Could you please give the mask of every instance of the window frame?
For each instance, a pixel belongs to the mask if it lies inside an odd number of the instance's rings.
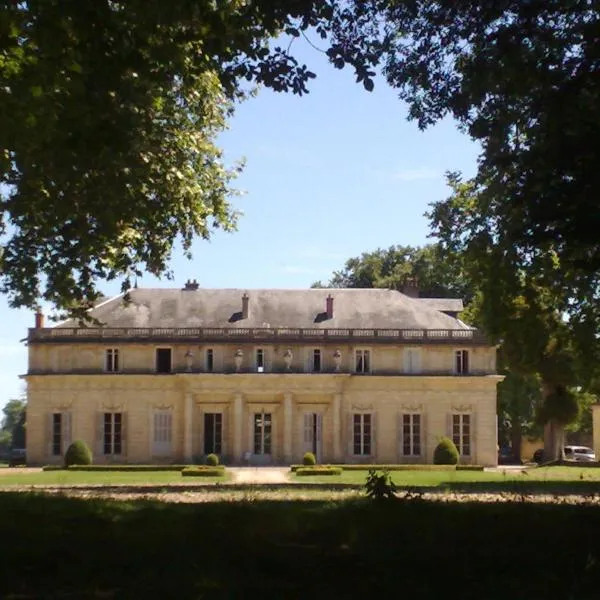
[[[373,455],[373,449],[374,445],[373,432],[374,414],[371,412],[354,412],[352,415],[352,454],[356,457],[367,457]]]
[[[223,412],[205,412],[203,415],[203,449],[204,455],[214,454],[221,456],[223,452]],[[211,435],[212,439],[212,448],[207,448],[207,421],[212,420],[212,431]]]
[[[371,348],[360,347],[354,349],[354,373],[361,374],[368,374],[372,373],[373,369],[372,360],[372,353]],[[362,365],[360,370],[358,369],[359,357],[360,355],[361,365]],[[366,358],[367,367],[365,370],[365,359]]]
[[[470,374],[470,361],[471,363],[470,351],[467,349],[455,349],[454,354],[454,373],[458,375],[466,375]]]
[[[403,349],[403,370],[405,374],[421,374],[423,370],[422,367],[422,353],[421,348],[417,347],[410,346]],[[415,359],[413,362],[413,357]],[[414,364],[416,361],[416,365]]]
[[[54,412],[50,414],[52,414],[51,443],[51,456],[61,456],[64,438],[63,433],[63,413],[59,412]],[[58,445],[58,452],[57,449],[57,443]],[[57,429],[57,424],[58,426],[58,432]]]
[[[214,372],[214,348],[206,348],[204,354],[205,371],[208,373]]]
[[[173,348],[170,346],[156,346],[155,349],[155,373],[160,374],[169,374],[173,373]],[[159,351],[169,351],[169,356],[170,360],[169,365],[169,370],[159,370],[159,361],[158,357],[159,355]]]
[[[472,413],[455,413],[457,412],[451,414],[451,438],[457,449],[461,457],[468,458],[472,458],[473,454],[473,417]],[[454,430],[458,424],[458,433]],[[469,429],[465,434],[465,427]],[[465,447],[469,451],[465,452]]]
[[[253,454],[259,456],[272,456],[273,452],[273,413],[264,411],[254,412],[252,416],[252,434]],[[259,418],[261,419],[261,424],[257,423]],[[268,428],[268,433],[265,432]],[[268,447],[268,452],[266,451]]]
[[[408,412],[406,413],[401,413],[401,444],[402,442],[401,455],[405,457],[423,458],[423,415],[419,412]],[[415,452],[415,447],[418,447],[418,452]],[[408,451],[406,453],[407,445],[408,440]],[[415,429],[419,430],[415,433]]]
[[[254,359],[254,370],[258,373],[262,373],[266,372],[266,349],[262,346],[258,346],[260,347],[255,347],[253,355]],[[260,355],[260,361],[258,360]]]
[[[313,373],[319,373],[323,372],[323,352],[321,348],[312,348],[311,352],[310,361],[310,371]],[[315,367],[315,358],[318,354],[318,361],[319,367],[317,370]]]
[[[104,354],[104,372],[109,373],[116,373],[120,372],[120,353],[118,347],[112,347],[110,348],[106,348]]]
[[[123,456],[123,429],[124,413],[119,411],[113,412],[103,412],[103,424],[102,453],[105,456]]]

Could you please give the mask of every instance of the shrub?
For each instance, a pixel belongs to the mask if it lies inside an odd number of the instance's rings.
[[[225,468],[222,466],[195,466],[182,469],[181,474],[184,477],[220,477],[224,476],[225,472]]]
[[[456,465],[459,460],[459,453],[453,441],[446,437],[442,437],[439,442],[434,451],[433,462],[437,465]]]
[[[179,472],[187,465],[153,465],[131,464],[98,464],[100,465],[73,466],[69,467],[69,471],[106,472]]]
[[[64,457],[64,463],[66,467],[73,465],[92,465],[92,455],[91,451],[85,442],[81,440],[76,440],[69,445]]]
[[[395,492],[396,488],[387,469],[380,473],[374,469],[370,469],[365,484],[365,488],[367,496],[374,500],[389,500],[395,498]]]
[[[319,476],[342,475],[342,467],[326,466],[303,466],[298,468],[294,471],[297,476]]]
[[[212,453],[206,456],[205,460],[205,464],[209,466],[218,466],[219,464],[219,458],[216,454]]]
[[[316,465],[316,459],[315,455],[311,452],[306,452],[303,457],[303,465],[308,466],[312,466]]]

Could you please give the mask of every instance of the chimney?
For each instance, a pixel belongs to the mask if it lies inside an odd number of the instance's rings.
[[[242,297],[242,316],[243,320],[248,318],[249,310],[249,297],[246,292]]]
[[[35,329],[39,329],[44,327],[44,315],[41,309],[37,309],[36,313],[35,314]]]
[[[326,311],[327,319],[332,319],[333,317],[333,304],[334,300],[330,293],[326,299]]]
[[[198,290],[199,286],[199,285],[196,279],[192,280],[188,280],[185,284],[183,290],[186,291],[194,291]]]
[[[418,279],[415,277],[410,277],[406,279],[406,280],[402,290],[402,293],[409,297],[414,298],[419,298],[420,296],[418,284]]]

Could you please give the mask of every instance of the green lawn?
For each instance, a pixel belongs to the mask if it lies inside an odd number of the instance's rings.
[[[543,489],[547,486],[550,490],[568,486],[574,489],[597,489],[600,493],[600,468],[550,467],[528,469],[524,474],[515,472],[451,471],[420,470],[408,471],[390,471],[391,479],[398,487],[444,487],[476,491],[478,487],[485,489],[508,489],[517,488]],[[319,476],[311,477],[290,475],[291,481],[309,483],[344,483],[361,484],[365,482],[368,471],[358,470],[354,471],[344,471],[340,476]]]
[[[530,599],[597,599],[600,582],[600,510],[596,507],[564,505],[446,503],[412,501],[375,503],[365,500],[338,502],[220,502],[201,504],[172,504],[87,500],[31,494],[0,493],[0,537],[4,546],[0,595],[3,600],[22,598],[141,598],[211,599],[240,598],[278,599],[453,598],[485,600]]]
[[[104,485],[125,484],[153,484],[157,485],[177,483],[191,485],[228,481],[227,473],[222,477],[183,477],[179,471],[122,472],[116,471],[102,471],[96,472],[78,471],[74,472],[66,471],[46,471],[44,472],[32,472],[4,474],[0,475],[0,487],[15,485],[63,485],[86,484]]]

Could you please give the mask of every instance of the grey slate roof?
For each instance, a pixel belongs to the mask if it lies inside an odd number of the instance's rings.
[[[464,310],[463,302],[461,299],[443,298],[418,298],[419,301],[429,307],[442,312],[453,312],[458,313]]]
[[[466,329],[466,325],[432,307],[421,299],[411,298],[397,291],[382,289],[207,289],[187,290],[162,288],[152,289],[139,288],[130,290],[131,303],[125,304],[121,296],[109,300],[91,309],[91,315],[108,327],[191,327],[218,328],[227,327],[250,328],[274,327],[344,329],[376,328],[383,329]],[[241,318],[243,293],[249,296],[249,318]],[[333,318],[326,319],[326,298],[330,293],[333,298]],[[75,327],[77,322],[67,321],[57,327]]]

